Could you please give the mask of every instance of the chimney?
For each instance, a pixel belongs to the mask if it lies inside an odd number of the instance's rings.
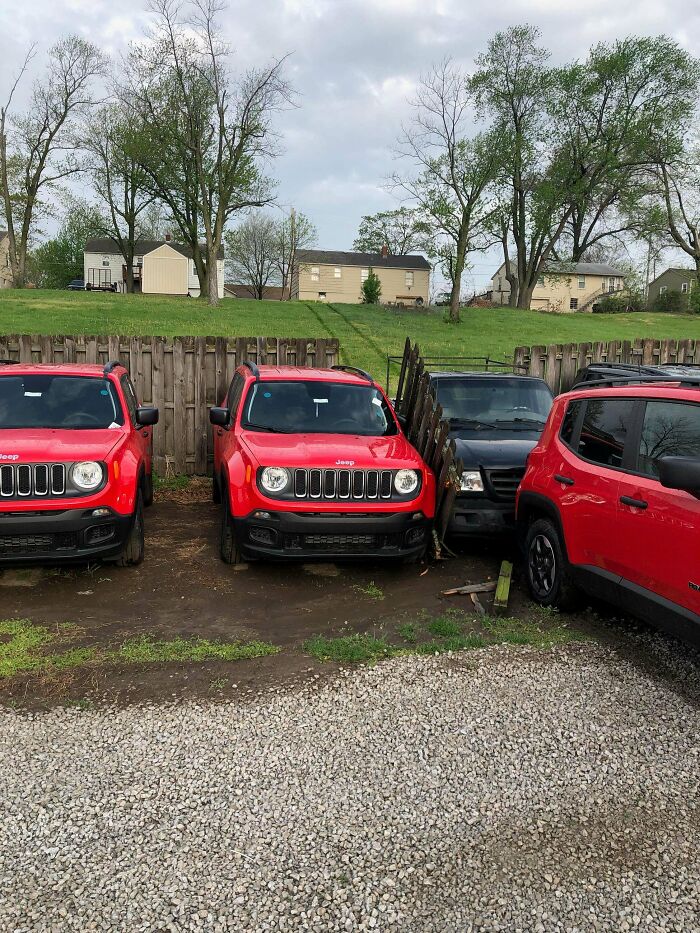
[[[387,258],[388,254],[388,246],[385,242],[382,246],[381,251],[381,257],[383,258]]]
[[[165,240],[165,242],[170,242],[172,238],[170,233],[166,233],[164,238]]]

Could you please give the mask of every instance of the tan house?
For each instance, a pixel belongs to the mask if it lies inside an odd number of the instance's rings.
[[[9,237],[7,231],[0,229],[0,288],[12,288],[13,282],[9,257]]]
[[[317,250],[300,250],[292,284],[292,298],[333,303],[359,303],[362,299],[361,287],[372,269],[380,279],[382,288],[381,297],[382,304],[413,306],[427,305],[429,300],[429,287],[430,265],[425,257],[418,255],[389,256],[386,249],[380,254]]]
[[[531,310],[540,310],[559,313],[580,312],[591,312],[603,296],[624,290],[625,272],[603,263],[580,262],[578,263],[552,263],[540,277],[534,289],[530,306]],[[506,277],[504,262],[492,278],[492,302],[496,305],[507,305],[510,297],[510,287]]]
[[[144,293],[157,294],[199,296],[200,288],[191,248],[167,238],[164,240],[137,240],[135,244],[134,269],[134,281],[136,288]],[[93,238],[86,241],[84,252],[84,282],[94,287],[116,284],[118,290],[123,290],[126,279],[126,268],[123,257],[113,241],[108,238]],[[222,247],[218,253],[217,268],[219,298],[224,298],[224,253]]]

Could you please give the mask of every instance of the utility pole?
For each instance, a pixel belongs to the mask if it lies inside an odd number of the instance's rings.
[[[294,274],[294,268],[296,261],[296,215],[295,208],[292,206],[290,210],[290,265],[288,270],[286,288],[287,292],[287,300],[291,300],[292,283]],[[283,282],[283,290],[285,287]]]

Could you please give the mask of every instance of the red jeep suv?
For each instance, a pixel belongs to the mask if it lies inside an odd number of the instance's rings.
[[[243,363],[236,371],[222,406],[211,409],[210,417],[214,428],[214,464],[213,493],[215,501],[222,503],[221,558],[229,564],[250,557],[286,558],[391,557],[418,559],[425,552],[435,508],[435,478],[406,438],[382,389],[365,372],[347,366],[323,369]]]
[[[129,375],[122,365],[112,362],[105,366],[81,364],[32,365],[0,359],[0,564],[34,561],[57,562],[110,558],[124,565],[141,563],[144,551],[143,507],[152,501],[151,454],[152,427],[158,420],[158,409],[139,407]]]
[[[681,636],[697,630],[700,619],[700,396],[697,373],[687,384],[667,374],[647,384],[613,383],[598,388],[581,383],[581,388],[557,397],[541,439],[529,455],[527,469],[518,491],[517,520],[525,555],[528,584],[532,597],[542,605],[563,606],[575,585]]]

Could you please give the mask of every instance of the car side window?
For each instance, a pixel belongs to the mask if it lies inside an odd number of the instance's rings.
[[[655,477],[659,476],[658,459],[667,456],[682,456],[700,458],[700,405],[666,400],[649,400],[646,405],[640,440],[640,444],[637,467],[638,472]]]
[[[238,408],[240,404],[243,388],[245,384],[245,380],[241,374],[235,373],[227,394],[227,406],[230,412],[229,425],[233,424],[235,420]]]
[[[121,384],[124,394],[132,425],[136,426],[136,411],[138,404],[135,391],[130,379],[126,374],[121,377]]]
[[[568,404],[562,423],[560,431],[560,438],[568,447],[573,447],[574,434],[580,413],[584,403],[583,401],[573,401]]]
[[[603,465],[618,468],[622,468],[624,446],[631,423],[635,406],[635,399],[612,399],[596,398],[586,400],[586,408],[577,447],[578,454],[587,460]]]

